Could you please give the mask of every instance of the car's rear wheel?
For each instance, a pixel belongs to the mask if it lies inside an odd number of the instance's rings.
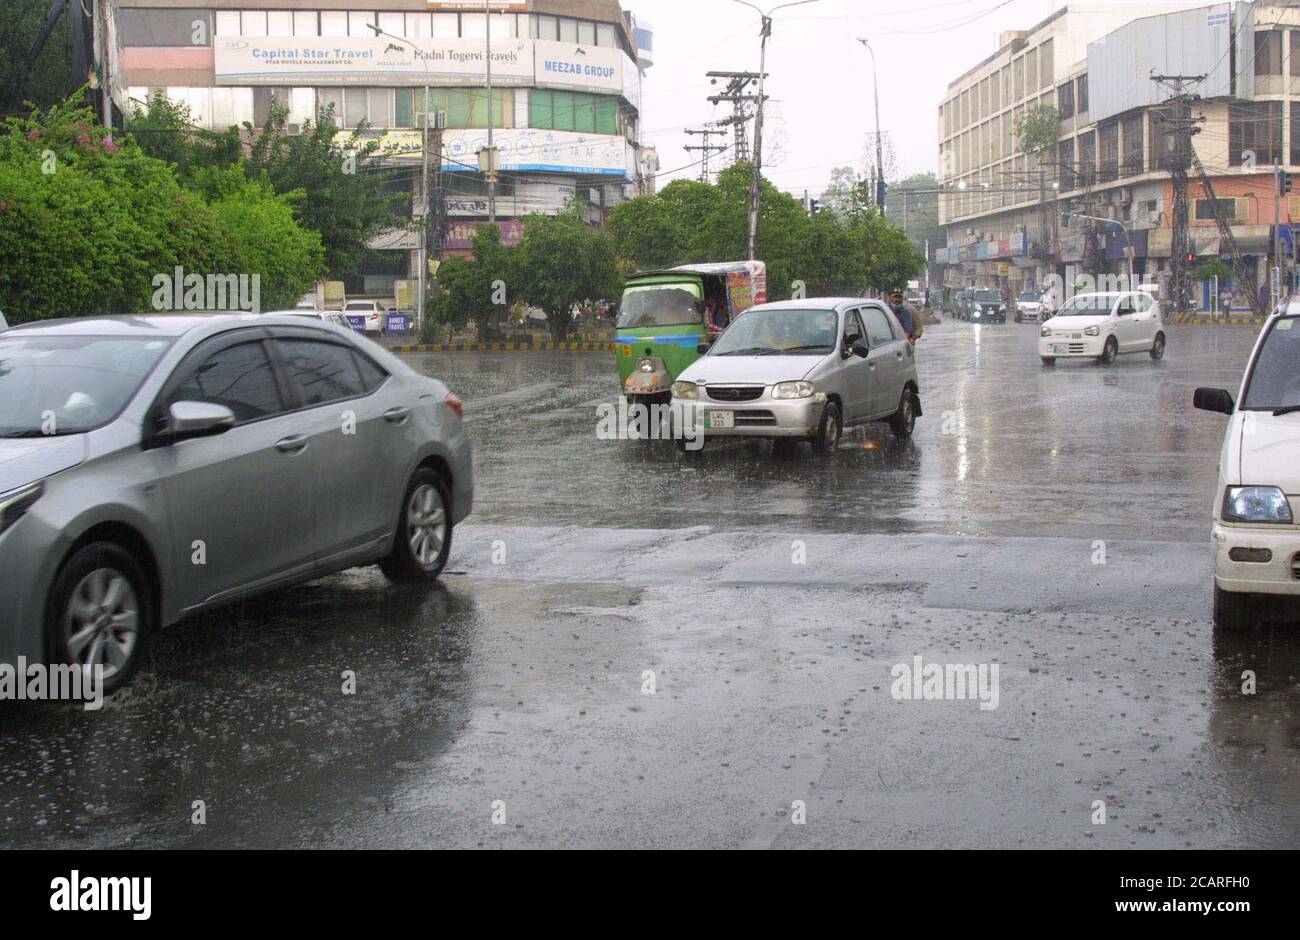
[[[1116,361],[1118,354],[1118,343],[1115,336],[1107,337],[1102,354],[1099,358],[1099,362],[1104,365],[1111,365]]]
[[[380,563],[381,570],[390,580],[400,583],[432,582],[442,574],[449,556],[452,540],[451,510],[445,480],[437,473],[426,466],[415,473],[408,487],[391,554]]]
[[[1227,631],[1239,631],[1247,629],[1259,621],[1262,605],[1261,598],[1256,594],[1228,592],[1223,590],[1216,584],[1214,588],[1213,619],[1216,628]]]
[[[1158,361],[1163,359],[1166,351],[1166,339],[1164,333],[1158,333],[1155,338],[1153,345],[1150,351],[1150,355],[1152,359]]]
[[[103,668],[103,694],[111,694],[129,683],[140,665],[142,651],[155,626],[151,584],[139,561],[113,542],[95,542],[78,549],[64,564],[52,586],[47,605],[46,635],[48,654],[52,663],[78,665],[93,677],[96,667]]]
[[[894,437],[900,440],[907,440],[912,436],[915,426],[916,415],[915,402],[911,389],[905,389],[902,395],[896,412],[890,420],[890,427]]]
[[[825,406],[819,427],[812,442],[814,451],[820,454],[828,455],[834,452],[838,445],[842,434],[842,419],[840,409],[836,402],[830,401]]]

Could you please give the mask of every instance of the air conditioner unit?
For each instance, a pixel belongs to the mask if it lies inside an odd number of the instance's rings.
[[[1125,187],[1118,190],[1118,205],[1130,205],[1132,202],[1133,196],[1131,188]]]
[[[286,136],[300,136],[302,133],[302,124],[298,123],[287,123],[285,127]]]

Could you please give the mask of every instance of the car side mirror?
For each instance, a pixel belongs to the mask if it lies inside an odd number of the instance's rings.
[[[1235,405],[1231,395],[1226,389],[1202,387],[1195,390],[1194,397],[1194,407],[1199,410],[1230,415],[1235,411]]]
[[[168,432],[173,442],[195,438],[219,435],[234,427],[236,420],[234,413],[226,406],[206,402],[180,401],[172,404],[169,409],[169,423]]]
[[[858,339],[851,344],[850,353],[859,358],[865,359],[869,357],[871,350],[869,343],[866,340]]]

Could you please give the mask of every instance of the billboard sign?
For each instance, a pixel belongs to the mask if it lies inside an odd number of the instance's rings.
[[[483,43],[472,39],[421,38],[399,42],[384,36],[339,38],[319,37],[218,37],[214,43],[215,84],[220,85],[407,85],[472,86],[483,84],[487,54]],[[500,85],[530,85],[533,79],[534,57],[531,39],[512,39],[492,42],[493,80]]]
[[[624,88],[624,64],[627,58],[620,49],[536,39],[533,43],[535,59],[535,83],[537,87],[622,94]]]

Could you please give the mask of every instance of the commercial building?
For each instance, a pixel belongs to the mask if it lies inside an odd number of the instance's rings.
[[[489,217],[489,189],[477,156],[488,144],[489,113],[498,157],[495,209],[506,242],[518,240],[526,214],[556,212],[576,198],[595,224],[616,204],[641,193],[657,166],[641,144],[643,78],[653,62],[653,31],[611,0],[374,0],[370,7],[333,0],[181,0],[119,0],[113,38],[121,65],[111,71],[122,111],[146,104],[157,92],[188,107],[195,125],[215,131],[248,123],[260,130],[275,106],[287,108],[290,134],[330,107],[340,127],[351,128],[364,121],[389,166],[411,170],[399,175],[403,218],[374,244],[379,260],[346,278],[349,293],[390,294],[395,282],[418,276],[420,233],[409,222],[422,217],[423,114],[442,115],[441,195],[436,254],[468,253],[473,234]],[[487,56],[490,25],[492,89],[488,95]]]
[[[941,183],[940,216],[949,244],[931,256],[948,286],[1006,286],[1015,291],[1042,288],[1053,273],[1069,286],[1082,275],[1127,274],[1130,257],[1136,277],[1168,287],[1173,264],[1175,191],[1168,157],[1176,143],[1167,130],[1168,100],[1180,86],[1195,96],[1189,116],[1200,126],[1191,143],[1210,183],[1213,199],[1193,168],[1188,188],[1190,268],[1230,254],[1218,220],[1225,222],[1244,261],[1247,283],[1235,285],[1234,306],[1243,307],[1270,279],[1277,242],[1282,248],[1281,282],[1284,290],[1292,281],[1293,219],[1300,224],[1300,200],[1276,193],[1274,169],[1300,166],[1300,10],[1283,3],[1069,5],[1027,31],[1003,34],[996,53],[951,83],[939,110]],[[1059,142],[1040,158],[1024,152],[1016,135],[1017,118],[1043,105],[1058,110]],[[1198,284],[1196,302],[1210,306],[1209,288]],[[1160,76],[1184,78],[1184,83],[1156,81]]]

